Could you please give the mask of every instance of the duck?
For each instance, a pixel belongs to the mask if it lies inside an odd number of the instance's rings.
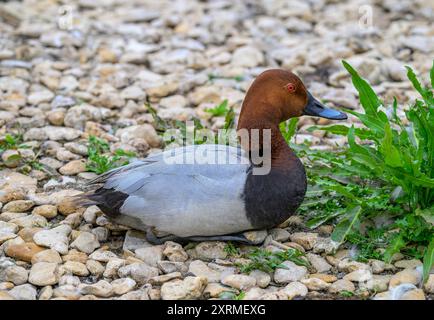
[[[279,69],[269,69],[258,75],[247,91],[241,107],[236,132],[247,132],[247,136],[252,136],[255,130],[260,133],[268,132],[270,139],[260,138],[256,144],[247,142],[234,146],[219,144],[188,145],[166,150],[104,173],[88,183],[92,190],[81,196],[82,204],[87,206],[96,205],[108,218],[116,223],[146,232],[146,239],[153,244],[161,244],[167,241],[205,241],[210,240],[252,242],[245,237],[248,231],[270,229],[282,223],[295,213],[305,197],[307,186],[306,172],[303,164],[286,142],[279,129],[279,124],[293,117],[312,116],[335,120],[345,120],[348,116],[343,112],[326,107],[309,92],[299,77],[290,71]],[[208,158],[226,160],[221,162],[185,161],[186,157],[194,158],[198,151],[206,153]],[[268,160],[258,164],[253,155],[269,153]],[[267,163],[268,169],[260,172]]]

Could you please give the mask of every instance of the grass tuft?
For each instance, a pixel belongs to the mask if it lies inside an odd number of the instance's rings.
[[[129,163],[131,158],[135,157],[137,155],[133,152],[131,152],[120,149],[115,150],[114,155],[108,155],[110,148],[108,142],[105,140],[94,136],[90,136],[88,140],[88,160],[86,165],[86,169],[97,174],[101,174],[117,167],[125,165]]]
[[[273,272],[277,268],[287,268],[281,264],[285,261],[291,261],[298,265],[308,267],[311,265],[304,259],[303,260],[304,255],[301,251],[291,248],[284,251],[272,252],[268,250],[261,248],[256,248],[244,256],[251,261],[250,262],[242,265],[238,265],[242,273],[248,273],[254,270],[260,270],[269,273]]]
[[[309,187],[306,199],[299,211],[310,218],[308,225],[314,228],[328,221],[333,221],[337,224],[331,238],[340,243],[348,242],[357,246],[359,259],[380,258],[389,262],[395,253],[400,252],[408,256],[419,258],[423,257],[425,281],[434,262],[434,110],[433,87],[423,87],[411,68],[407,67],[408,77],[414,88],[421,95],[405,112],[406,121],[402,121],[397,115],[398,105],[396,98],[389,106],[380,100],[367,81],[360,77],[356,70],[344,61],[343,65],[351,75],[352,81],[358,92],[363,112],[346,111],[360,120],[363,126],[358,128],[341,125],[311,127],[309,131],[322,130],[329,134],[348,138],[348,145],[336,151],[325,152],[309,149],[308,145],[297,146],[290,144],[299,155],[305,158],[308,165]],[[434,63],[430,75],[434,77]]]

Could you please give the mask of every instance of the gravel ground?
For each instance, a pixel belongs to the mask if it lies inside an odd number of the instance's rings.
[[[402,66],[408,64],[425,76],[431,66],[434,53],[433,5],[431,1],[357,1],[312,0],[308,1],[123,1],[115,0],[43,1],[29,0],[0,3],[0,136],[10,133],[21,133],[25,144],[32,147],[3,153],[0,179],[0,299],[202,299],[219,298],[223,292],[245,293],[244,299],[431,299],[434,292],[434,274],[422,287],[420,260],[403,260],[402,255],[395,255],[392,265],[375,260],[364,263],[352,261],[352,250],[337,249],[329,237],[334,226],[323,226],[316,230],[306,230],[300,217],[294,216],[276,229],[251,234],[258,239],[265,239],[264,247],[275,250],[293,247],[305,252],[312,267],[307,269],[285,261],[287,269],[279,268],[271,275],[257,270],[242,275],[236,265],[244,259],[228,255],[222,242],[204,242],[186,246],[171,242],[156,246],[147,243],[141,233],[112,223],[94,206],[87,209],[74,207],[66,198],[81,192],[81,186],[96,175],[86,170],[87,139],[91,134],[109,140],[112,151],[119,148],[135,152],[140,158],[159,150],[162,142],[143,103],[150,102],[162,118],[184,120],[194,116],[213,129],[223,126],[224,118],[211,116],[204,110],[226,99],[238,114],[246,90],[254,77],[265,69],[277,67],[291,69],[302,77],[313,94],[333,105],[358,109],[357,95],[339,61],[345,58],[368,79],[385,101],[390,101],[394,95],[403,103],[416,98]],[[346,141],[305,131],[316,120],[304,117],[296,141],[310,140],[315,148],[329,149]],[[28,160],[36,159],[44,166],[30,169],[24,174],[17,162],[7,159],[15,153]]]

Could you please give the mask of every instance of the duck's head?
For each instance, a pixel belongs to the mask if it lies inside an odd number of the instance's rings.
[[[264,72],[258,76],[252,84],[247,93],[244,101],[240,120],[243,116],[244,108],[249,110],[245,117],[252,118],[258,117],[279,123],[294,117],[299,117],[304,115],[315,116],[336,120],[342,120],[347,119],[347,115],[342,112],[328,108],[312,96],[306,88],[298,76],[291,72],[279,69],[272,69]]]

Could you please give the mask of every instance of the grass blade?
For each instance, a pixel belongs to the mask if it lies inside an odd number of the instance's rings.
[[[349,64],[343,60],[342,62],[344,66],[351,75],[354,86],[357,90],[359,94],[360,101],[367,115],[376,116],[377,114],[377,110],[381,103],[377,96],[367,81],[360,77],[356,70]]]
[[[351,208],[347,211],[347,215],[348,217],[343,220],[339,223],[338,224],[334,230],[331,236],[331,239],[336,242],[341,243],[343,242],[348,234],[352,229],[356,222],[357,222],[362,211],[362,207],[360,206],[356,206],[352,208]]]
[[[434,261],[434,238],[433,238],[426,249],[425,254],[423,260],[423,282],[425,283],[427,280],[430,273],[431,268],[433,267]]]

